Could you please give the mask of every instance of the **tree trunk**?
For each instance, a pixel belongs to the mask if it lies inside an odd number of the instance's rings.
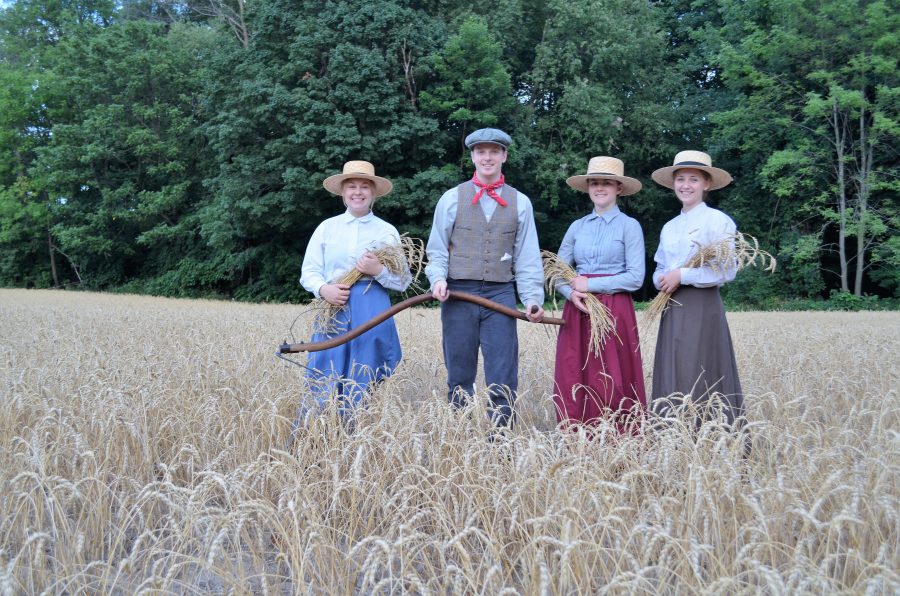
[[[865,107],[860,112],[859,122],[860,130],[860,154],[858,178],[857,249],[854,289],[855,296],[862,296],[862,283],[865,266],[865,256],[867,225],[866,221],[868,197],[870,191],[869,178],[872,166],[873,150],[869,140]]]
[[[838,244],[841,285],[842,292],[849,292],[849,278],[846,251],[847,208],[844,151],[845,135],[843,129],[843,123],[838,109],[837,102],[833,100],[833,125],[835,133],[835,145],[837,165],[837,171],[839,219],[839,233]]]
[[[52,239],[52,235],[49,227],[47,231],[48,246],[53,284],[53,288],[59,288],[59,282],[55,256],[56,249]]]
[[[198,3],[192,7],[194,11],[202,15],[222,19],[229,27],[232,31],[235,37],[245,50],[249,47],[249,38],[250,34],[246,19],[246,0],[236,0],[236,9],[228,5],[225,0],[208,0],[206,4],[202,4]]]

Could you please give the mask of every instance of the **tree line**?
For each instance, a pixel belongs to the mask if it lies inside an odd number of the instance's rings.
[[[556,249],[569,223],[589,211],[589,201],[563,184],[567,176],[584,173],[589,156],[618,156],[645,188],[621,206],[643,225],[649,268],[662,224],[679,210],[676,198],[650,181],[651,170],[668,165],[681,148],[705,149],[736,181],[711,199],[780,261],[774,276],[747,270],[727,290],[730,299],[764,307],[792,298],[827,297],[831,292],[900,296],[898,139],[900,135],[900,11],[895,0],[660,0],[353,0],[19,0],[0,9],[0,285],[21,287],[72,287],[176,296],[212,296],[251,300],[297,301],[308,298],[296,281],[306,243],[317,223],[343,209],[320,185],[348,159],[366,159],[395,184],[393,193],[377,202],[377,213],[411,236],[427,237],[434,205],[444,190],[472,175],[462,141],[473,129],[489,126],[505,129],[515,139],[505,171],[510,182],[533,199],[542,248]],[[637,298],[654,294],[649,282]]]

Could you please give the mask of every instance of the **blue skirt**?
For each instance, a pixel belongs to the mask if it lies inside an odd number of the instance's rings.
[[[339,396],[341,409],[355,406],[362,400],[370,386],[390,376],[399,364],[402,356],[401,346],[395,324],[392,317],[347,343],[330,349],[309,353],[307,375],[312,397],[321,408],[332,395]],[[357,281],[351,288],[348,302],[337,316],[336,332],[328,334],[314,333],[311,342],[321,341],[343,334],[364,323],[390,307],[390,301],[386,290],[378,283],[371,279]]]

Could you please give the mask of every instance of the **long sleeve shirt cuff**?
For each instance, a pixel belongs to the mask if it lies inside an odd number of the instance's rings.
[[[386,266],[383,266],[382,271],[378,274],[373,277],[373,279],[383,286],[386,287],[391,281],[393,277]]]
[[[539,298],[532,296],[522,296],[522,302],[527,306],[532,305],[536,305],[543,306],[543,296]]]

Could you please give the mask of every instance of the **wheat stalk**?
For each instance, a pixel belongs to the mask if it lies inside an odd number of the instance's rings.
[[[755,237],[739,232],[724,237],[718,241],[707,245],[701,245],[697,242],[698,249],[687,261],[682,267],[693,268],[708,266],[717,272],[732,268],[739,271],[749,266],[761,266],[765,271],[774,272],[776,267],[776,259],[769,253],[759,248],[759,243]],[[668,307],[672,299],[670,293],[660,291],[645,310],[645,325],[653,321],[661,315]]]
[[[584,301],[590,321],[591,333],[589,345],[589,352],[593,355],[599,357],[603,345],[610,334],[615,334],[615,320],[608,307],[599,300],[594,294],[587,292]],[[543,250],[541,254],[544,269],[545,281],[548,289],[552,294],[560,284],[568,284],[578,276],[577,272],[557,255],[549,251]],[[554,300],[554,309],[556,305]]]
[[[900,593],[897,430],[900,426],[897,355],[900,350],[900,321],[894,312],[733,313],[729,324],[742,341],[734,345],[743,369],[751,449],[720,420],[708,419],[695,426],[698,403],[688,399],[662,421],[650,412],[638,435],[620,436],[611,417],[602,419],[592,435],[557,429],[548,366],[556,349],[536,324],[520,327],[518,424],[500,441],[488,442],[490,393],[481,383],[463,413],[447,404],[439,309],[412,309],[396,321],[405,346],[404,364],[375,390],[353,433],[346,432],[333,401],[302,428],[289,453],[284,450],[299,401],[310,397],[293,367],[273,365],[271,350],[276,330],[295,313],[296,305],[179,300],[82,292],[0,289],[0,400],[0,593],[222,593],[237,585],[246,593],[369,593],[639,593],[824,592],[890,594]],[[66,349],[47,349],[65,338]]]
[[[402,235],[399,243],[387,243],[368,249],[393,275],[402,275],[409,270],[413,280],[412,286],[415,292],[420,289],[415,281],[419,276],[422,270],[425,257],[425,248],[422,240],[414,237]],[[341,306],[330,304],[323,298],[316,298],[308,305],[312,311],[317,313],[313,324],[316,331],[327,334],[338,333],[338,315],[344,309],[346,305]],[[363,273],[354,267],[332,283],[343,284],[351,286],[364,277]]]

